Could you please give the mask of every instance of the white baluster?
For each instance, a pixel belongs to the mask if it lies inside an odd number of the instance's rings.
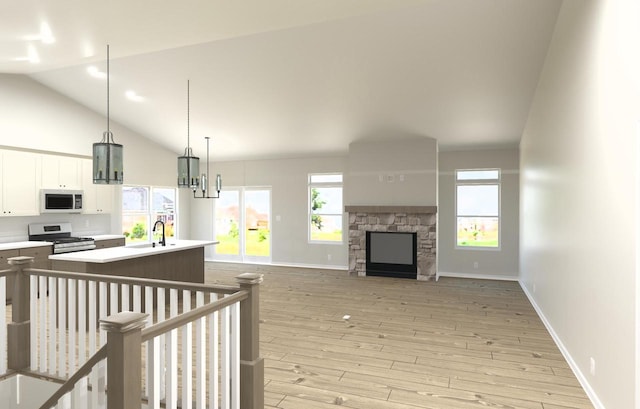
[[[0,374],[5,374],[7,371],[7,333],[6,310],[6,277],[2,276],[4,277],[0,277],[0,346]]]
[[[68,279],[68,324],[69,322],[68,331],[68,343],[69,349],[68,354],[69,370],[69,374],[75,373],[76,369],[76,325],[77,307],[76,280],[72,279]]]
[[[89,345],[89,355],[90,357],[94,355],[96,351],[96,327],[98,320],[98,307],[96,294],[97,290],[95,281],[89,281],[88,301],[89,319],[88,323]],[[97,386],[98,382],[98,369],[96,365],[93,369],[90,376],[90,382],[92,387],[90,399],[91,403],[91,409],[96,409],[98,406],[98,390]]]
[[[178,384],[177,377],[178,373],[177,356],[177,348],[178,342],[177,340],[178,330],[173,330],[168,334],[167,341],[167,355],[166,359],[167,363],[167,370],[166,379],[167,383],[166,390],[166,409],[177,409],[178,397],[177,391]],[[174,317],[178,315],[178,289],[170,289],[170,310],[169,312],[170,318]]]
[[[108,317],[107,308],[107,283],[103,282],[98,282],[99,298],[99,303],[98,320]],[[99,345],[101,346],[105,344],[107,335],[105,330],[99,329]],[[89,331],[94,331],[97,329],[93,326]]]
[[[87,394],[88,388],[88,382],[87,377],[82,377],[76,384],[73,391],[72,400],[72,407],[77,409],[84,408],[89,408],[89,403]]]
[[[153,288],[149,286],[145,286],[145,311],[148,315],[147,327],[153,325]],[[148,396],[150,389],[150,378],[151,380],[150,366],[147,361],[145,369],[145,390]],[[147,342],[147,353],[149,353],[150,343],[151,342]]]
[[[192,409],[192,324],[189,323],[182,327],[182,390],[182,409]],[[187,312],[191,310],[191,293],[187,290],[183,290],[183,313]]]
[[[78,365],[81,366],[86,362],[86,322],[87,318],[86,290],[86,281],[80,280],[77,285],[78,285],[78,342],[79,345],[78,350]],[[93,303],[95,306],[95,299],[92,299]]]
[[[122,284],[121,287],[121,311],[131,311],[130,307],[129,292],[129,285],[127,284]]]
[[[58,321],[57,328],[58,336],[57,334],[58,344],[58,376],[65,378],[67,373],[66,368],[67,359],[66,352],[66,279],[59,278],[57,279],[58,295]]]
[[[218,340],[219,336],[218,321],[219,312],[214,312],[208,316],[209,338],[209,405],[210,409],[218,409],[219,407],[219,356]],[[214,302],[218,300],[218,295],[214,293],[210,293],[210,302]]]
[[[159,337],[159,366],[157,367],[160,371],[159,386],[160,384],[160,395],[161,399],[165,399],[165,377],[164,368],[166,367],[165,360],[165,344],[166,346],[165,338],[164,334]],[[165,300],[165,288],[157,288],[157,322],[164,322],[166,314],[165,309],[166,305]]]
[[[106,360],[103,360],[97,365],[98,369],[98,380],[97,384],[98,396],[98,402],[97,409],[106,409],[107,402],[106,401],[106,393],[107,377]]]
[[[141,312],[141,286],[139,285],[134,285],[133,288],[133,311],[136,312]]]
[[[109,315],[113,315],[119,312],[120,312],[118,304],[118,284],[114,283],[110,283],[110,308],[108,316]]]
[[[230,391],[229,387],[230,381],[230,341],[229,337],[230,325],[229,313],[230,314],[229,306],[221,310],[220,340],[221,358],[220,356],[221,364],[221,388],[220,392],[221,398],[221,407],[224,409],[230,409]]]
[[[37,322],[38,305],[37,290],[38,292],[37,283],[37,277],[33,275],[29,277],[30,283],[30,300],[31,304],[30,313],[30,367],[31,371],[37,371],[38,344],[37,346],[38,336],[37,328],[38,320]]]
[[[149,383],[148,398],[148,407],[151,409],[160,409],[160,373],[162,369],[160,365],[160,346],[159,337],[156,337],[149,341],[148,344],[147,364],[151,379]]]
[[[195,324],[196,330],[196,395],[195,397],[197,409],[205,409],[206,403],[206,354],[206,335],[205,330],[206,320],[204,317],[197,320]],[[196,308],[200,307],[204,305],[204,294],[201,290],[196,293]]]
[[[56,304],[57,298],[56,279],[52,277],[49,277],[49,317],[48,321],[49,337],[48,341],[49,349],[49,374],[54,375],[57,373],[56,362],[57,355],[56,354],[57,339],[56,320]]]
[[[108,287],[106,282],[99,282],[99,297],[100,301],[99,306],[99,314],[98,321],[107,317],[108,316],[107,307]],[[98,389],[106,387],[105,385],[101,385],[100,382],[107,383],[106,375],[107,373],[106,362],[103,361],[98,365],[100,369],[98,380]],[[107,341],[107,335],[106,331],[100,328],[93,328],[93,330],[99,331],[99,344],[101,348]],[[98,407],[102,407],[104,404],[104,398],[98,390]]]
[[[46,304],[45,300],[47,299],[47,281],[46,277],[42,276],[39,279],[39,331],[40,339],[39,343],[40,347],[39,349],[40,357],[40,366],[39,370],[43,373],[47,371],[47,342],[46,338],[47,332],[47,325]]]
[[[231,312],[231,363],[231,397],[232,409],[240,409],[240,320],[239,301],[230,306]]]

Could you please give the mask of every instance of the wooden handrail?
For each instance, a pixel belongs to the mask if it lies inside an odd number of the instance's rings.
[[[0,277],[3,276],[5,276],[10,273],[14,271],[13,269],[3,269],[5,270],[0,270]]]
[[[48,409],[54,406],[58,401],[62,397],[73,389],[75,385],[80,379],[89,374],[91,370],[97,363],[106,358],[107,354],[107,345],[105,344],[80,368],[39,408],[42,409]]]
[[[189,283],[177,281],[125,277],[108,275],[83,273],[79,273],[41,269],[27,268],[23,270],[25,274],[30,275],[91,281],[121,284],[147,286],[171,289],[194,291],[200,291],[208,293],[212,293],[232,294],[238,291],[240,287],[225,285],[211,285],[195,283]]]
[[[230,305],[248,298],[249,292],[245,290],[241,290],[232,295],[223,298],[172,318],[161,322],[144,329],[142,332],[142,342],[144,342],[183,326],[198,319],[220,310]]]

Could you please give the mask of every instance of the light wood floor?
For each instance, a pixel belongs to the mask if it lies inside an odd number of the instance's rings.
[[[435,409],[496,408],[560,409],[567,408],[594,408],[518,284],[519,283],[443,278],[438,282],[369,277],[348,277],[347,272],[207,262],[206,283],[231,283],[238,273],[248,271],[265,273],[261,289],[261,352],[265,359],[265,408],[318,409],[342,407],[364,409],[431,408]]]

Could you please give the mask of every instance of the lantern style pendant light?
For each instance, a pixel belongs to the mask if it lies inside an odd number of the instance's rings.
[[[107,45],[107,130],[103,134],[101,142],[93,144],[93,184],[123,184],[123,146],[120,144],[116,144],[113,138],[113,134],[110,130],[109,101],[109,45]]]
[[[194,156],[190,144],[190,130],[189,126],[190,106],[189,79],[187,85],[187,146],[185,149],[183,156],[178,157],[178,188],[190,188],[195,192],[199,185],[199,158]]]

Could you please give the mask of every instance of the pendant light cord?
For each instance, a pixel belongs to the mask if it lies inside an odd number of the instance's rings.
[[[110,132],[110,113],[109,108],[110,96],[109,92],[110,86],[109,88],[110,82],[109,84],[110,79],[109,64],[109,45],[107,45],[107,133],[108,131],[107,137],[108,139],[109,138]],[[109,140],[107,139],[107,143],[109,143]]]
[[[187,147],[188,155],[191,156],[190,147],[190,82],[188,79],[187,96],[187,132],[188,142]]]

